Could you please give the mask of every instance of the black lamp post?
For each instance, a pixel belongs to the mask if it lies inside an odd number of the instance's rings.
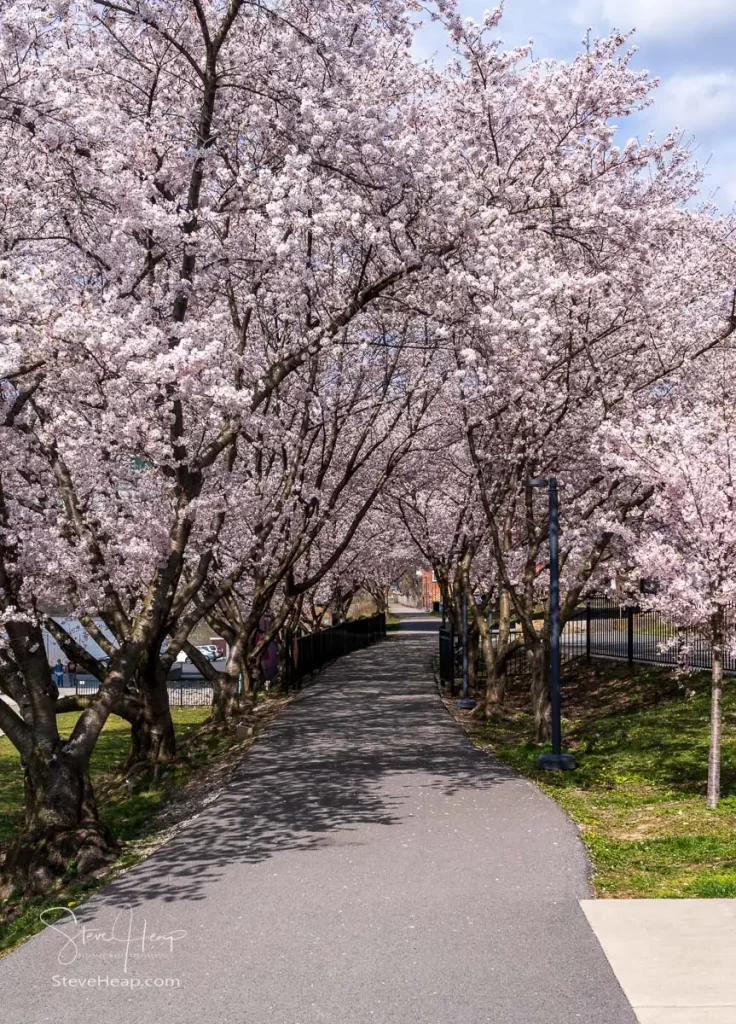
[[[456,707],[464,709],[471,709],[475,707],[476,701],[470,696],[469,687],[469,662],[468,639],[468,601],[467,592],[464,592],[462,598],[462,616],[463,620],[462,624],[463,630],[462,636],[463,652],[463,685],[462,698],[456,702]]]
[[[570,770],[577,767],[573,755],[562,753],[560,674],[560,614],[559,591],[559,510],[557,480],[553,478],[539,478],[528,481],[531,486],[547,486],[549,495],[549,555],[550,589],[549,595],[550,641],[549,688],[551,707],[552,753],[540,755],[537,762],[538,768],[546,770]]]

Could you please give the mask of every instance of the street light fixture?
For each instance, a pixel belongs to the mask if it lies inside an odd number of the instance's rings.
[[[549,686],[551,709],[552,753],[541,755],[537,761],[538,768],[545,770],[571,770],[577,767],[573,755],[562,753],[560,675],[560,614],[559,591],[559,504],[556,478],[536,478],[528,481],[529,486],[538,487],[548,487],[549,499],[549,558],[550,580],[549,602],[550,630],[550,653]]]

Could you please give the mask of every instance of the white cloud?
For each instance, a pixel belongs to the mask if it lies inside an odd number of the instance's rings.
[[[665,78],[654,95],[655,103],[653,114],[660,132],[672,129],[676,125],[701,137],[722,127],[732,129],[736,102],[736,71],[722,70],[718,71],[705,71]]]
[[[637,117],[637,133],[639,137],[652,128],[660,139],[677,127],[682,132],[685,143],[692,147],[695,160],[705,172],[705,180],[700,191],[703,197],[714,197],[718,205],[725,211],[730,211],[736,200],[736,138],[733,113],[736,108],[736,71],[723,69],[665,76],[654,94],[655,104]]]
[[[732,0],[580,0],[575,12],[576,19],[597,29],[601,24],[601,18],[610,26],[625,32],[635,27],[640,37],[670,39],[702,33],[736,21],[736,2]]]
[[[736,139],[732,138],[721,140],[713,147],[712,157],[705,169],[706,177],[703,189],[703,194],[709,197],[713,197],[722,211],[727,213],[736,212]],[[702,160],[706,159],[710,153],[704,147],[703,152],[698,154]]]

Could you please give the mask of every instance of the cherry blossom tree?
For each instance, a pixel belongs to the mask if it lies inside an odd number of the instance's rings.
[[[615,146],[613,120],[647,105],[654,84],[631,68],[631,52],[621,52],[622,37],[593,41],[571,64],[544,62],[520,69],[526,51],[503,53],[483,35],[497,20],[492,14],[486,26],[455,25],[460,53],[451,97],[457,158],[472,158],[478,200],[485,198],[484,215],[478,217],[476,245],[449,274],[446,331],[458,358],[457,382],[466,438],[490,532],[501,588],[508,592],[533,663],[532,694],[538,739],[547,736],[549,708],[545,677],[548,623],[537,614],[545,599],[546,504],[529,483],[532,478],[557,476],[562,486],[563,622],[606,564],[615,563],[621,523],[639,517],[652,488],[612,474],[602,460],[600,424],[613,417],[626,396],[650,389],[687,361],[703,355],[733,331],[734,268],[719,218],[710,210],[693,212],[683,205],[694,197],[699,175],[674,138]]]
[[[611,427],[608,438],[610,464],[648,484],[654,492],[646,513],[644,531],[636,538],[627,537],[634,562],[641,574],[659,580],[659,593],[646,599],[652,607],[659,608],[680,626],[687,627],[707,640],[712,653],[711,730],[707,788],[708,807],[715,808],[720,796],[720,759],[724,652],[736,648],[736,528],[735,503],[736,405],[733,396],[734,353],[731,347],[722,347],[691,368],[684,377],[659,392],[617,427]]]
[[[394,328],[390,345],[344,346],[341,353],[310,357],[310,378],[296,376],[280,387],[249,448],[253,463],[236,466],[229,483],[229,501],[239,507],[239,515],[230,518],[220,537],[218,563],[226,579],[238,579],[228,598],[207,612],[200,602],[212,587],[217,594],[215,573],[195,603],[231,644],[231,658],[240,658],[243,664],[228,669],[228,680],[217,680],[211,669],[208,674],[218,688],[227,687],[223,717],[235,709],[236,679],[242,674],[247,694],[259,687],[260,652],[289,619],[296,604],[331,576],[334,589],[337,566],[347,567],[365,519],[390,478],[397,472],[420,432],[437,386],[427,371],[432,358],[431,351],[418,360]],[[270,627],[265,631],[261,623],[269,615]],[[262,639],[253,644],[257,631]]]
[[[97,821],[88,774],[89,757],[106,719],[135,678],[141,713],[139,753],[153,760],[171,757],[174,741],[166,690],[163,644],[191,621],[192,603],[209,576],[228,515],[223,487],[280,386],[325,347],[339,346],[375,301],[397,295],[427,261],[434,266],[447,248],[445,227],[433,211],[431,175],[422,187],[424,76],[408,55],[409,28],[403,3],[283,3],[272,9],[239,2],[88,2],[41,5],[20,0],[4,6],[0,34],[3,84],[0,100],[1,149],[14,157],[3,168],[3,285],[13,301],[3,309],[4,442],[11,459],[3,478],[3,625],[8,635],[8,674],[28,692],[29,720],[0,706],[2,728],[20,749],[35,798],[29,801],[29,824],[40,836],[51,828],[69,838],[82,829],[98,851],[110,846]],[[39,633],[44,595],[68,602],[109,657],[98,698],[82,715],[68,742],[59,737]],[[113,642],[94,627],[99,612],[113,633]]]
[[[505,53],[489,38],[500,12],[479,26],[458,20],[455,4],[442,0],[434,11],[447,27],[458,58],[444,74],[415,63],[410,51],[415,3],[401,0],[99,0],[11,1],[0,13],[0,430],[0,685],[22,710],[0,703],[0,726],[21,753],[27,785],[28,830],[6,862],[16,883],[41,887],[73,857],[86,869],[113,857],[115,846],[99,822],[88,772],[91,753],[110,713],[124,713],[132,723],[131,763],[150,765],[175,756],[166,677],[177,655],[201,618],[211,622],[232,644],[224,673],[198,662],[216,685],[215,719],[226,723],[237,710],[237,679],[255,690],[263,647],[302,616],[305,599],[343,601],[346,579],[368,581],[365,553],[383,515],[396,517],[387,555],[370,577],[384,588],[409,536],[436,570],[449,602],[477,588],[502,609],[498,644],[490,642],[486,605],[476,607],[475,626],[492,678],[499,684],[512,644],[507,627],[513,608],[534,664],[533,699],[539,737],[546,728],[545,631],[537,613],[544,596],[546,519],[527,482],[532,476],[557,474],[563,486],[565,616],[602,567],[632,541],[657,485],[606,458],[605,446],[631,395],[647,396],[734,331],[733,261],[725,226],[712,211],[688,208],[700,178],[675,138],[615,146],[613,120],[646,107],[654,84],[632,64],[622,37],[593,41],[573,62],[530,62],[527,48]],[[43,626],[102,682],[68,739],[60,737],[41,633]],[[48,613],[59,602],[79,618],[108,659],[94,661]]]

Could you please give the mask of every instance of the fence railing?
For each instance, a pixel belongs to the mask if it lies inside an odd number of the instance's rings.
[[[212,705],[214,692],[211,684],[203,680],[182,678],[173,681],[169,680],[168,685],[169,704],[173,707],[204,707]],[[100,687],[97,679],[77,680],[75,687],[76,696],[94,696]]]
[[[578,658],[599,658],[626,661],[631,664],[638,663],[708,670],[712,667],[712,652],[710,642],[692,629],[678,626],[662,612],[623,604],[603,598],[593,598],[579,606],[565,625],[561,637],[561,655],[563,662]],[[444,627],[440,632],[440,679],[451,689],[455,679],[456,656],[447,652],[457,646],[450,627]],[[507,662],[507,673],[510,677],[528,674],[529,670],[527,652],[522,648]],[[724,654],[724,671],[736,674],[736,654],[727,650]],[[736,608],[728,607],[727,618],[736,615]]]
[[[286,690],[298,688],[305,677],[320,669],[336,658],[368,646],[386,635],[386,614],[378,614],[367,618],[351,620],[323,629],[304,634],[287,634],[285,641],[284,685]]]
[[[284,665],[284,685],[286,690],[298,688],[305,677],[317,671],[336,658],[369,645],[386,634],[386,615],[380,614],[367,618],[350,620],[335,626],[300,635],[287,634],[285,638]],[[168,680],[169,703],[173,707],[189,707],[210,706],[213,701],[213,686],[202,678],[181,678]],[[94,696],[99,688],[99,680],[93,678],[76,680],[75,691],[78,696]]]
[[[699,669],[711,669],[712,651],[709,641],[692,629],[679,626],[665,614],[656,610],[646,610],[601,598],[588,600],[577,609],[564,628],[561,639],[561,651],[568,657],[605,658],[627,661],[631,663],[648,663]],[[730,672],[736,671],[736,657],[728,650],[724,655],[724,669]],[[729,607],[725,613],[732,618],[735,609]]]

